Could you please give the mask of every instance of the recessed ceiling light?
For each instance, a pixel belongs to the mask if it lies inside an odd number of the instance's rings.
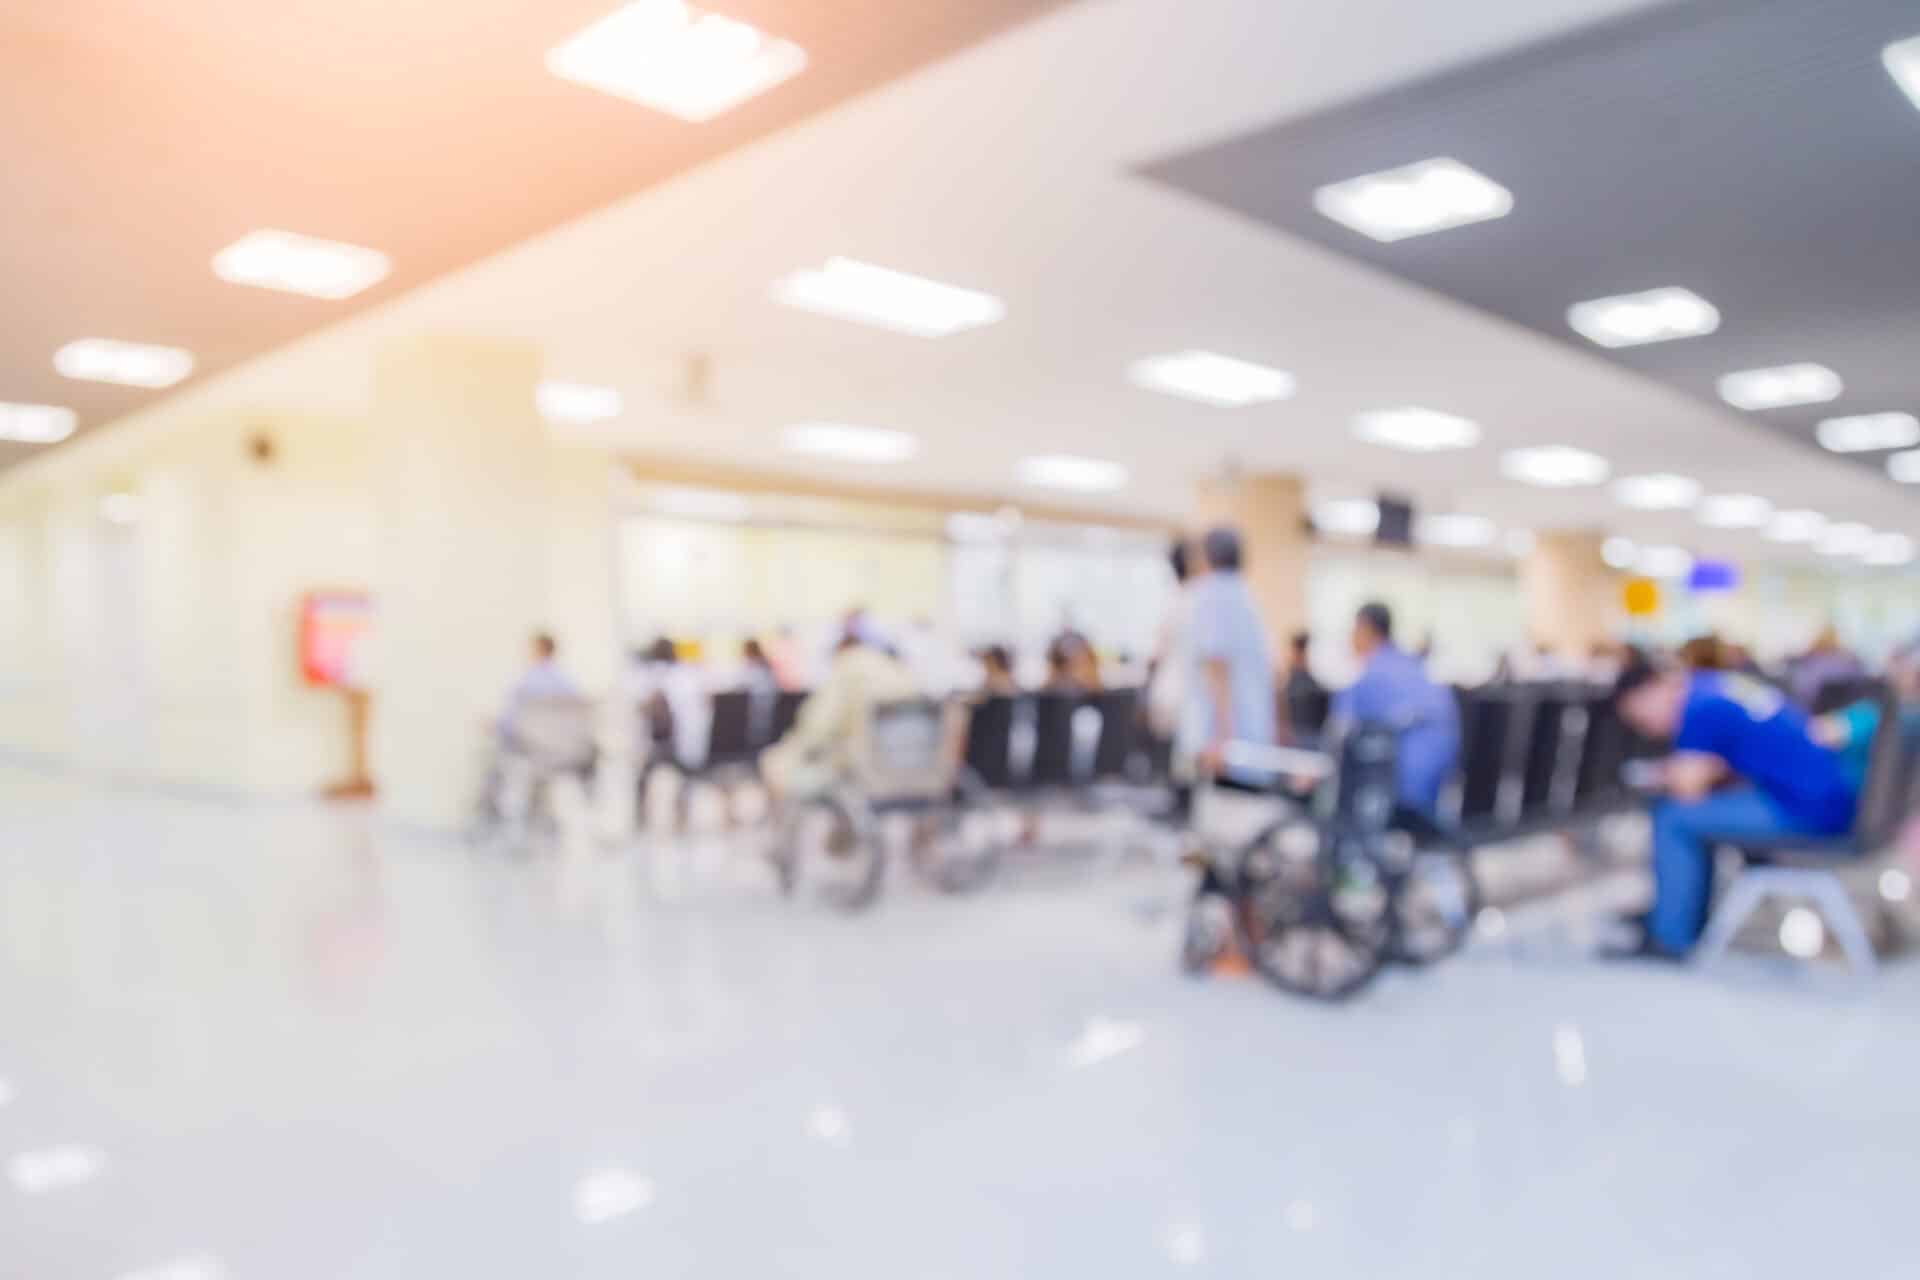
[[[1885,412],[1829,418],[1819,423],[1816,429],[1817,441],[1828,450],[1841,453],[1863,452],[1904,448],[1920,443],[1920,421],[1914,415],[1902,412]]]
[[[1770,541],[1789,544],[1811,542],[1818,538],[1826,525],[1826,518],[1818,512],[1807,510],[1789,510],[1775,513],[1768,522],[1764,535]]]
[[[1720,314],[1711,303],[1682,287],[1665,287],[1641,292],[1579,302],[1570,307],[1566,316],[1572,328],[1598,345],[1609,348],[1620,348],[1708,334],[1719,328]]]
[[[1631,569],[1637,563],[1639,548],[1631,538],[1616,535],[1608,537],[1603,541],[1600,554],[1604,563],[1610,567],[1621,570]]]
[[[1869,526],[1856,522],[1843,522],[1827,526],[1818,536],[1814,547],[1820,554],[1840,556],[1855,556],[1864,554],[1871,544],[1874,534]]]
[[[1890,477],[1899,483],[1920,483],[1920,450],[1911,450],[1892,455],[1887,460],[1887,470]]]
[[[1294,393],[1296,382],[1292,373],[1203,350],[1191,350],[1137,360],[1128,367],[1127,378],[1137,386],[1221,407],[1237,407],[1286,399]]]
[[[1590,486],[1604,483],[1610,472],[1610,466],[1604,458],[1586,451],[1562,445],[1551,445],[1511,450],[1501,457],[1501,470],[1508,478],[1541,487],[1562,488]]]
[[[573,1197],[576,1220],[587,1225],[597,1225],[647,1207],[653,1202],[655,1191],[652,1181],[622,1167],[607,1167],[590,1172],[576,1183]]]
[[[1718,392],[1724,400],[1735,407],[1748,410],[1758,410],[1832,401],[1844,390],[1841,380],[1833,370],[1819,364],[1801,363],[1741,371],[1724,375],[1718,381]]]
[[[1105,492],[1124,488],[1128,481],[1128,472],[1121,464],[1105,460],[1067,455],[1043,455],[1023,459],[1018,465],[1017,473],[1021,482],[1028,485],[1083,492]]]
[[[333,300],[351,297],[385,278],[391,267],[386,255],[370,248],[270,228],[252,231],[218,252],[213,259],[213,270],[223,281]]]
[[[33,444],[55,444],[73,434],[77,424],[77,416],[72,409],[56,406],[0,402],[0,440]]]
[[[1861,554],[1867,564],[1878,566],[1895,566],[1907,564],[1914,559],[1914,544],[1912,538],[1903,533],[1878,533],[1873,536]]]
[[[99,1149],[81,1144],[65,1144],[21,1152],[8,1159],[7,1166],[8,1177],[18,1191],[28,1194],[38,1194],[84,1183],[100,1175],[106,1169],[107,1157]]]
[[[798,271],[773,283],[771,296],[782,304],[810,312],[923,337],[941,337],[998,322],[1005,314],[1004,302],[991,295],[843,257],[833,257],[820,267]]]
[[[54,354],[54,366],[59,373],[69,378],[154,389],[165,388],[179,382],[191,373],[194,363],[192,354],[179,348],[131,343],[90,336],[67,343]]]
[[[1377,241],[1390,242],[1506,216],[1514,204],[1510,191],[1454,158],[1439,157],[1317,188],[1312,199],[1318,212]]]
[[[1463,548],[1488,546],[1497,538],[1497,528],[1491,520],[1477,515],[1448,513],[1424,516],[1419,520],[1417,536],[1419,541],[1437,546]]]
[[[1635,562],[1636,571],[1648,578],[1677,579],[1686,577],[1692,571],[1693,557],[1685,548],[1669,545],[1655,545],[1641,548]]]
[[[1379,509],[1376,502],[1366,499],[1333,499],[1316,504],[1312,509],[1311,516],[1315,529],[1324,534],[1348,536],[1368,536],[1376,532],[1379,522]]]
[[[1882,54],[1883,63],[1890,75],[1916,108],[1920,108],[1920,36],[1914,36],[1886,46]]]
[[[537,409],[541,417],[550,423],[569,425],[584,425],[618,418],[624,404],[620,392],[614,388],[570,382],[548,380],[538,384],[535,397]]]
[[[1618,501],[1629,507],[1644,510],[1677,510],[1690,508],[1698,500],[1702,486],[1692,478],[1672,473],[1654,473],[1620,478],[1613,486],[1613,494]]]
[[[1360,441],[1410,452],[1430,452],[1470,448],[1481,439],[1481,430],[1477,424],[1467,419],[1419,407],[1403,407],[1362,413],[1354,419],[1353,434]]]
[[[1771,504],[1766,499],[1750,494],[1724,494],[1707,497],[1699,504],[1698,517],[1701,523],[1709,527],[1729,529],[1756,528],[1766,524],[1772,512]]]
[[[791,452],[867,464],[890,464],[906,461],[918,452],[919,442],[913,435],[896,430],[826,422],[809,422],[789,426],[782,433],[783,445]]]
[[[807,66],[807,53],[794,42],[767,34],[751,24],[674,0],[632,0],[549,51],[544,62],[554,75],[694,123],[708,120],[796,75]]]

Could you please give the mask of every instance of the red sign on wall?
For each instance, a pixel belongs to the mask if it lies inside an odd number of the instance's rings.
[[[373,601],[366,592],[350,590],[309,591],[301,601],[298,643],[301,674],[307,685],[318,687],[355,688],[364,687],[366,647],[373,620]]]

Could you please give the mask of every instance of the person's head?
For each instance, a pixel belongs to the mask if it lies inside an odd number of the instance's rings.
[[[1230,573],[1240,572],[1243,562],[1243,550],[1241,537],[1237,529],[1226,524],[1208,530],[1201,539],[1201,556],[1209,572]]]
[[[1809,647],[1810,652],[1823,653],[1838,651],[1841,647],[1837,630],[1832,623],[1823,625],[1816,633]]]
[[[1377,600],[1362,605],[1356,614],[1352,635],[1352,644],[1355,654],[1363,659],[1392,642],[1392,615],[1387,605]]]
[[[1010,677],[1012,673],[1012,655],[1005,645],[993,644],[980,651],[979,658],[986,675],[992,679],[1000,679]]]
[[[763,647],[757,638],[750,637],[743,643],[742,654],[743,660],[747,663],[760,666],[769,666],[769,659]]]
[[[557,642],[551,633],[544,631],[535,632],[531,639],[531,651],[534,662],[541,663],[553,660],[557,653]]]
[[[1290,649],[1292,665],[1296,668],[1305,668],[1309,663],[1311,640],[1310,632],[1303,629],[1293,632],[1290,638]]]
[[[1670,739],[1678,728],[1687,696],[1689,674],[1679,666],[1663,666],[1638,649],[1630,649],[1614,684],[1611,701],[1622,721],[1643,737],[1656,740]]]
[[[1725,670],[1729,665],[1724,646],[1718,636],[1712,633],[1704,633],[1688,640],[1677,650],[1676,657],[1682,666],[1692,670]]]
[[[1185,538],[1178,538],[1171,544],[1168,557],[1170,566],[1177,583],[1185,584],[1192,575],[1193,571],[1189,546]]]
[[[660,635],[644,650],[644,658],[647,662],[672,664],[677,661],[677,652],[671,639]]]

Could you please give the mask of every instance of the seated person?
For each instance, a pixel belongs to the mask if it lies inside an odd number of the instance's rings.
[[[1615,683],[1613,702],[1624,723],[1651,740],[1672,740],[1673,754],[1660,765],[1660,784],[1665,796],[1654,803],[1652,865],[1656,900],[1646,916],[1635,920],[1643,935],[1629,953],[1670,959],[1684,956],[1697,941],[1706,924],[1713,877],[1713,842],[1794,834],[1825,836],[1846,832],[1854,817],[1856,793],[1837,754],[1813,740],[1806,717],[1774,688],[1739,673],[1696,672],[1656,665],[1634,652]]]
[[[1460,743],[1457,703],[1451,690],[1431,680],[1419,661],[1393,644],[1391,612],[1385,604],[1374,602],[1362,606],[1355,619],[1351,645],[1363,668],[1358,680],[1335,697],[1331,717],[1337,731],[1363,722],[1391,727],[1397,732],[1398,802],[1403,812],[1396,822],[1437,830],[1440,794],[1457,761]]]
[[[775,693],[782,687],[772,661],[764,646],[757,638],[750,637],[743,643],[740,676],[741,686],[750,693],[768,695]]]
[[[978,655],[982,674],[979,692],[982,697],[1016,696],[1021,691],[1014,673],[1012,655],[1006,646],[997,644],[986,647]]]
[[[696,669],[680,661],[675,644],[664,635],[645,648],[634,652],[625,683],[626,696],[641,718],[649,769],[657,762],[672,762],[689,769],[701,764],[706,753],[711,717],[710,706],[702,680]]]
[[[850,630],[841,638],[824,681],[804,700],[790,732],[761,754],[759,765],[762,778],[776,798],[802,798],[823,793],[852,775],[868,731],[872,709],[881,703],[911,698],[917,693],[910,673],[900,661],[866,642],[858,632]]]
[[[557,662],[557,642],[550,633],[542,631],[535,634],[531,640],[530,662],[510,690],[506,703],[497,723],[501,737],[511,745],[514,721],[521,708],[531,701],[559,698],[575,698],[580,696],[579,689]]]
[[[1087,694],[1100,692],[1103,686],[1097,656],[1087,638],[1079,632],[1070,628],[1061,632],[1049,645],[1046,653],[1047,675],[1042,691],[1056,693]]]
[[[1838,753],[1850,783],[1858,790],[1864,785],[1869,763],[1869,753],[1880,723],[1883,702],[1878,698],[1863,698],[1811,721],[1814,739]],[[1893,656],[1887,671],[1889,689],[1899,702],[1901,736],[1908,750],[1920,744],[1920,649]]]

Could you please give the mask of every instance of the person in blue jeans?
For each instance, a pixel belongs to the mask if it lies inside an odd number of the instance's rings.
[[[1642,922],[1644,936],[1633,953],[1673,959],[1686,955],[1704,930],[1713,886],[1713,843],[1790,834],[1825,836],[1846,832],[1853,820],[1857,792],[1839,755],[1814,739],[1806,716],[1772,686],[1735,672],[1689,672],[1657,665],[1635,652],[1616,681],[1612,699],[1623,721],[1650,740],[1671,740],[1672,754],[1660,767],[1662,795],[1652,806],[1654,903]]]
[[[1460,745],[1458,707],[1452,690],[1431,680],[1419,659],[1394,645],[1392,614],[1386,605],[1374,601],[1358,609],[1352,634],[1352,647],[1363,668],[1357,681],[1334,698],[1331,717],[1337,733],[1361,723],[1381,724],[1396,730],[1398,755],[1398,802],[1402,810],[1417,816],[1422,827],[1436,829],[1441,792],[1455,765]]]

